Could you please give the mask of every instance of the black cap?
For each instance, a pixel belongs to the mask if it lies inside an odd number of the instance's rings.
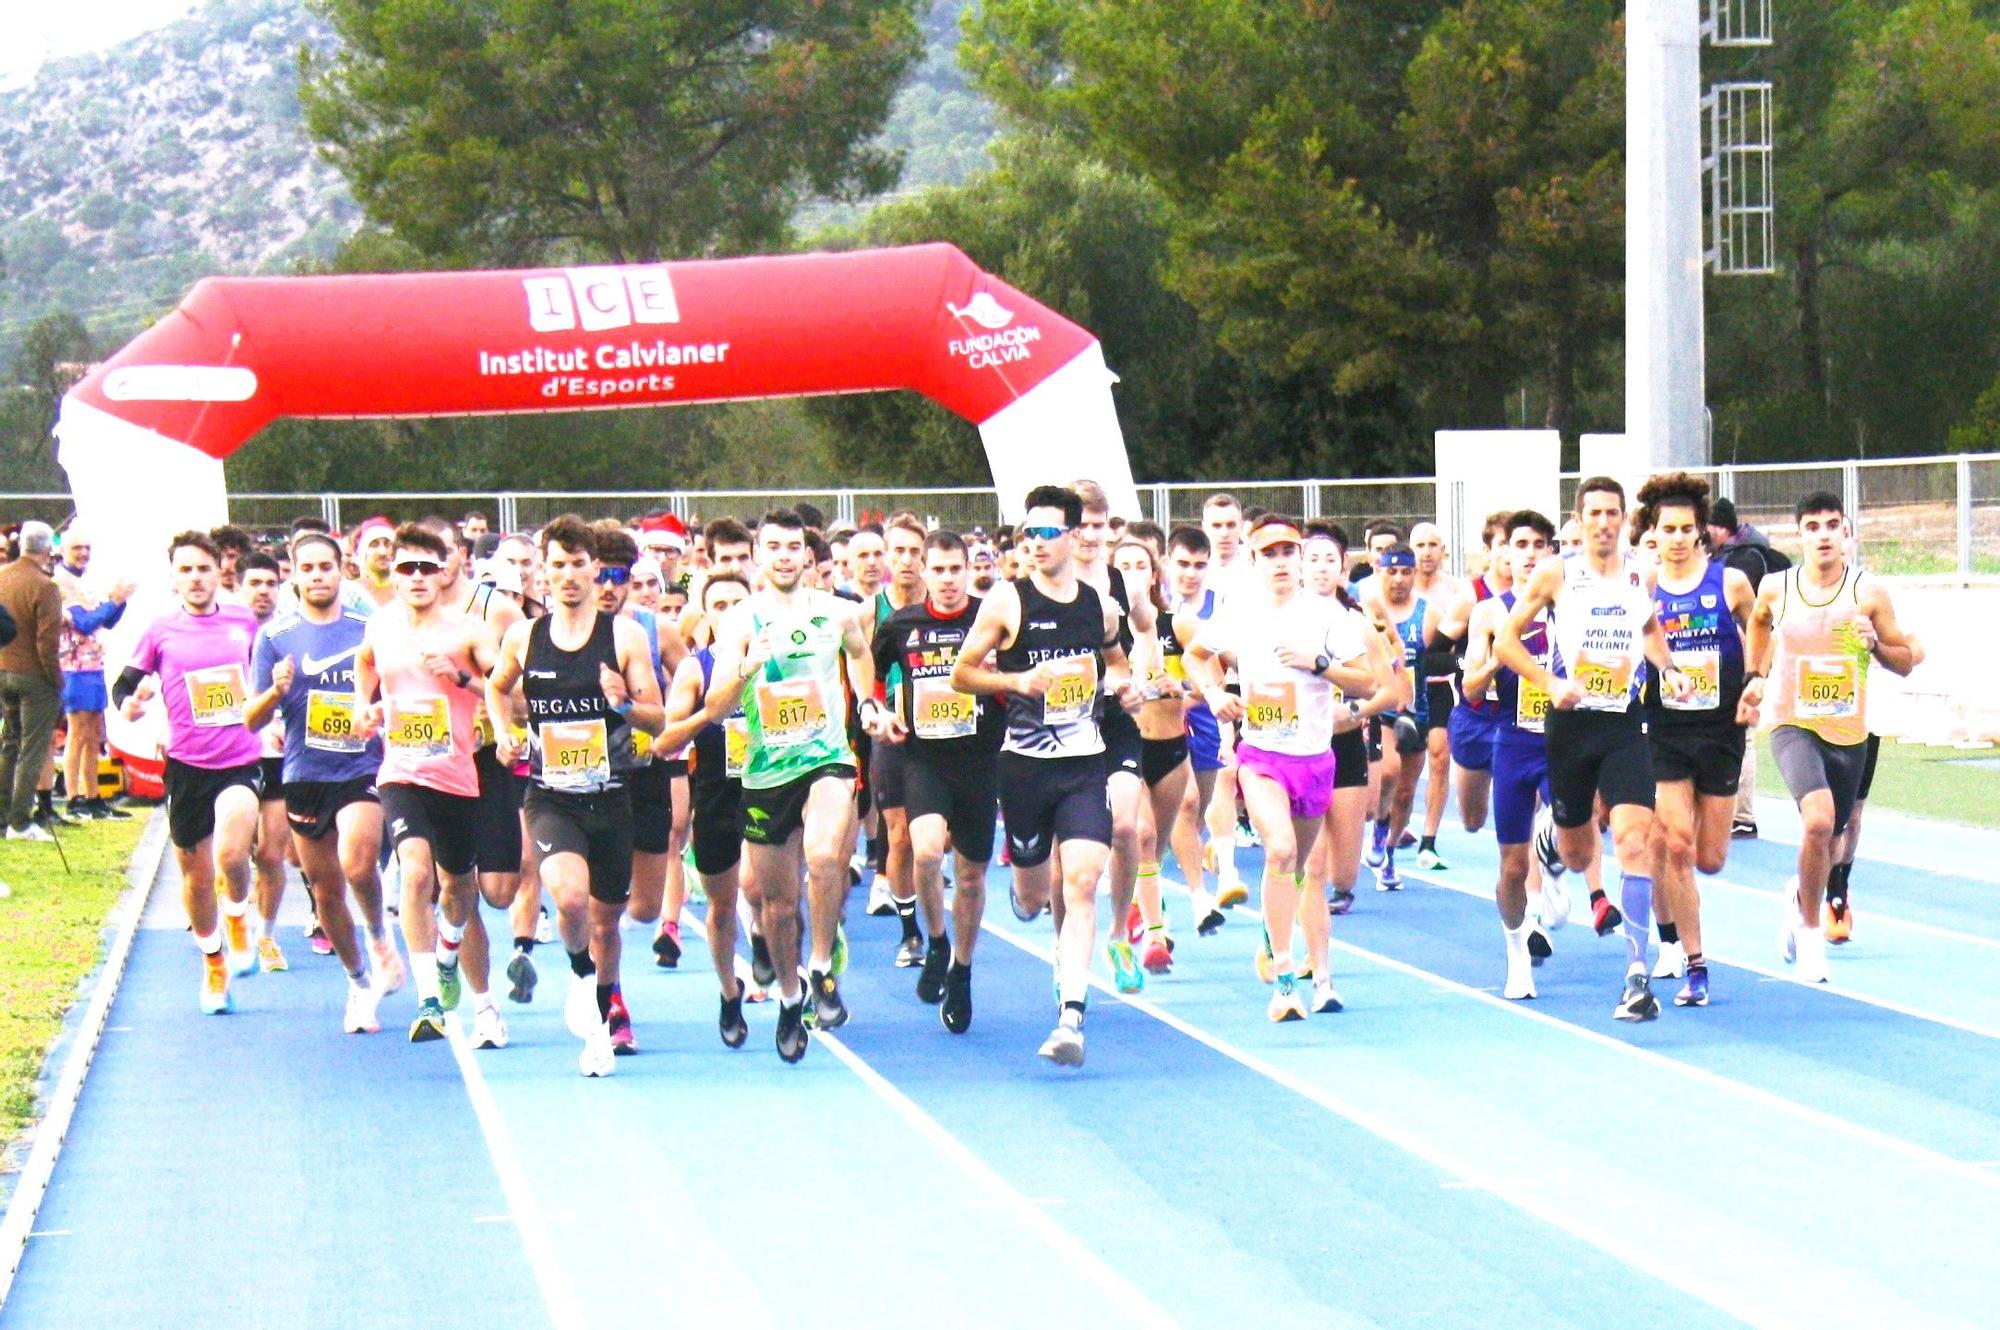
[[[1710,523],[1732,533],[1739,529],[1739,520],[1733,502],[1724,496],[1713,500],[1710,506]]]

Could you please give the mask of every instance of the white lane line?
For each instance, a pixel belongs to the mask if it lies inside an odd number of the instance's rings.
[[[111,917],[114,935],[54,1087],[45,1114],[35,1128],[33,1142],[0,1224],[0,1309],[4,1305],[29,1240],[35,1234],[33,1224],[45,1195],[135,942],[135,936],[159,878],[168,840],[164,810],[153,813],[127,871],[127,887]]]
[[[1838,983],[1800,985],[1816,992],[1847,999],[1927,1022],[1953,1028],[1988,1039],[2000,1040],[2000,1028],[1966,1020],[1910,1005]],[[1790,971],[1749,961],[1721,952],[1704,948],[1707,959],[1774,980],[1790,983],[1795,982]],[[1403,875],[1429,886],[1490,902],[1493,898],[1490,890],[1438,878],[1413,869]]]
[[[491,1161],[551,1321],[557,1330],[583,1330],[587,1325],[570,1278],[562,1266],[544,1215],[538,1207],[526,1174],[505,1127],[504,1120],[455,1012],[448,1020],[448,1038]]]
[[[1473,1162],[1448,1156],[1406,1126],[1362,1108],[1200,1028],[1142,998],[1117,992],[1116,988],[1093,975],[1091,986],[1159,1021],[1165,1025],[1415,1157],[1473,1189],[1486,1190],[1505,1203],[1650,1276],[1748,1324],[1775,1327],[1788,1323],[1767,1313],[1765,1305],[1734,1288],[1713,1282],[1703,1268],[1692,1269],[1661,1260],[1651,1241],[1581,1222],[1560,1206]],[[986,923],[982,930],[1042,961],[1049,961],[1049,954],[1026,940]]]
[[[1872,908],[1865,914],[1869,926],[1885,926],[1902,929],[1951,941],[2000,950],[2000,938],[1987,937],[1959,930],[1888,915]],[[1786,897],[1782,891],[1759,888],[1720,877],[1697,877],[1697,885],[1704,891],[1714,887],[1761,899],[1781,906]]]
[[[1015,1188],[978,1155],[833,1034],[815,1031],[810,1036],[811,1043],[822,1045],[922,1137],[961,1170],[993,1204],[1037,1236],[1114,1305],[1133,1314],[1138,1324],[1150,1327],[1175,1327],[1179,1323],[1045,1212],[1042,1206],[1062,1204],[1060,1198],[1029,1198]],[[706,940],[704,925],[688,917],[683,928]]]

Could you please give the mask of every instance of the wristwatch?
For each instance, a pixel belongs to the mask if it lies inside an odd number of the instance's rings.
[[[1315,659],[1314,673],[1322,676],[1332,664],[1331,658],[1324,653],[1320,653]]]

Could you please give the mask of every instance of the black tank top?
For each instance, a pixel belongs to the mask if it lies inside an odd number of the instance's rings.
[[[579,651],[564,651],[552,641],[553,616],[532,622],[524,665],[524,688],[533,740],[531,773],[535,783],[545,789],[578,793],[591,793],[620,787],[636,765],[631,727],[607,702],[598,678],[600,663],[618,671],[614,617],[597,612],[590,637]]]
[[[1054,758],[1094,754],[1104,751],[1096,710],[1103,668],[1104,622],[1102,603],[1095,589],[1078,581],[1074,600],[1059,603],[1041,592],[1030,577],[1013,581],[1020,600],[1020,625],[1014,643],[996,652],[997,668],[1006,673],[1023,673],[1042,663],[1066,662],[1062,678],[1044,698],[1007,693],[1004,750],[1035,757]]]

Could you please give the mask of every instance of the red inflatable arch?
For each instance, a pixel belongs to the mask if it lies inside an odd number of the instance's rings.
[[[227,510],[219,462],[279,417],[421,416],[610,408],[890,389],[916,390],[978,426],[1003,504],[1011,507],[1030,484],[1088,474],[1105,485],[1118,508],[1136,514],[1136,498],[1099,345],[1088,332],[979,269],[953,246],[930,245],[847,253],[557,269],[317,277],[220,278],[201,281],[175,311],[91,372],[63,401],[60,453],[80,509],[97,530],[101,556],[128,536],[151,552],[172,529],[222,520]]]

